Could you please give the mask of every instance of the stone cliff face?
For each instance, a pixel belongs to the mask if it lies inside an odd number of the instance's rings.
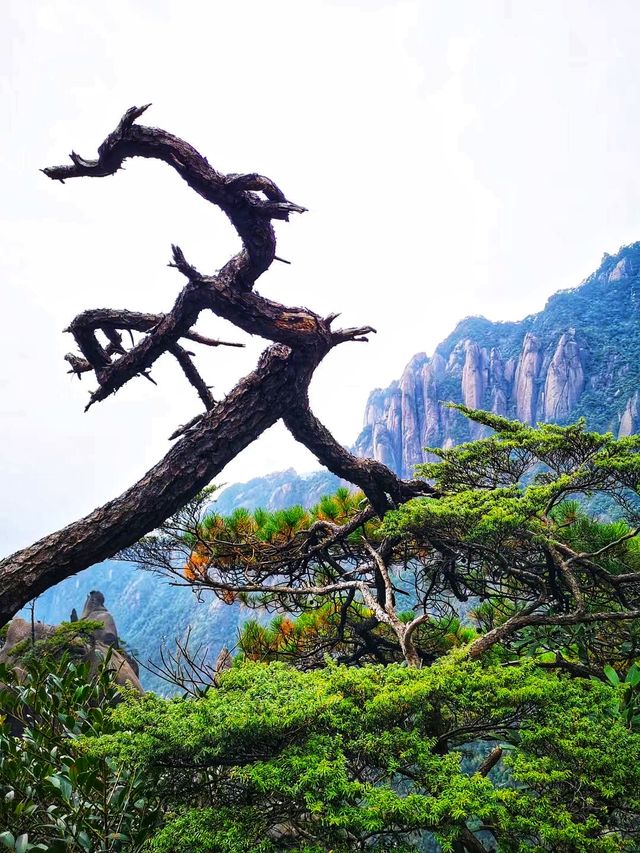
[[[460,441],[478,438],[483,434],[483,427],[468,422],[443,404],[447,401],[460,402],[472,409],[484,409],[532,424],[541,421],[565,421],[570,418],[585,388],[586,379],[585,364],[588,359],[575,329],[570,327],[548,344],[531,332],[525,333],[519,355],[508,357],[496,347],[486,347],[467,337],[456,343],[446,361],[438,350],[430,360],[424,355],[415,356],[405,370],[399,383],[393,383],[387,390],[374,390],[367,404],[364,428],[356,443],[356,452],[362,456],[372,456],[406,476],[410,476],[414,465],[425,458],[424,447],[448,447]],[[637,406],[630,409],[626,420],[639,419]]]
[[[364,428],[355,444],[356,453],[381,460],[404,476],[411,476],[414,465],[426,459],[425,447],[443,447],[482,436],[482,429],[442,403],[460,402],[471,408],[484,409],[532,424],[539,422],[567,422],[584,415],[592,428],[626,436],[640,430],[640,242],[612,256],[605,255],[600,269],[577,288],[554,295],[543,311],[516,323],[493,323],[481,317],[466,318],[438,348],[430,359],[425,353],[413,356],[399,381],[371,393],[365,412]]]
[[[120,647],[116,625],[113,616],[105,606],[105,599],[102,592],[92,589],[87,597],[81,618],[102,624],[83,639],[77,638],[72,654],[91,664],[92,669],[100,664],[109,652],[110,656],[109,668],[115,673],[115,681],[119,684],[133,689],[139,693],[144,693],[139,678],[139,669],[136,661],[126,650]],[[22,654],[18,652],[18,648],[25,640],[29,641],[27,650],[31,651],[31,644],[51,639],[55,634],[57,626],[39,621],[30,622],[16,615],[9,624],[4,644],[0,649],[0,662],[16,670],[21,678],[24,673],[22,662]],[[71,623],[77,621],[77,613],[74,607],[71,616]]]
[[[640,432],[640,391],[636,390],[627,403],[621,419],[619,431],[619,437],[628,436]]]

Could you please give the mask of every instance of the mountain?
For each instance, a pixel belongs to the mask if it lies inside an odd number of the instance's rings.
[[[73,607],[80,613],[90,590],[99,590],[104,594],[105,604],[115,619],[120,639],[141,664],[140,681],[145,689],[161,693],[172,692],[167,684],[144,668],[149,660],[159,664],[161,647],[171,650],[175,649],[176,639],[184,641],[190,629],[190,648],[207,650],[207,660],[214,662],[222,646],[234,647],[239,624],[252,614],[239,605],[228,606],[213,596],[206,596],[199,600],[190,588],[173,586],[164,578],[124,562],[108,560],[69,578],[42,594],[35,602],[35,618],[45,623],[56,624],[69,619]],[[30,619],[29,609],[25,609],[19,614],[24,618]]]
[[[623,435],[640,432],[640,242],[604,257],[598,270],[578,287],[552,295],[542,311],[517,322],[497,323],[478,316],[463,319],[430,357],[423,353],[413,356],[399,380],[371,393],[365,411],[365,426],[355,443],[355,453],[380,459],[403,476],[411,476],[415,464],[425,459],[424,446],[446,446],[480,436],[483,430],[440,402],[453,401],[517,418],[531,424],[540,421],[568,422],[584,415],[591,428]],[[213,659],[223,644],[233,647],[238,626],[249,614],[239,606],[226,606],[212,595],[199,602],[190,589],[170,586],[165,580],[127,564],[108,561],[61,583],[38,598],[36,616],[52,624],[68,618],[72,606],[81,607],[90,589],[101,590],[125,640],[144,663],[148,658],[158,660],[158,648],[163,639],[169,646],[190,627],[195,644],[204,643]],[[227,487],[217,498],[217,511],[227,514],[237,507],[278,509],[292,504],[313,505],[322,495],[334,491],[340,481],[326,470],[300,476],[291,469]],[[162,689],[163,685],[143,670],[140,677],[146,689]]]
[[[241,484],[234,484],[225,488],[216,499],[216,511],[224,515],[230,514],[236,507],[243,507],[250,510],[260,507],[271,511],[298,504],[307,507],[313,506],[324,495],[334,492],[344,482],[327,470],[321,470],[300,475],[292,468],[283,471],[256,478]]]
[[[429,358],[424,352],[414,356],[397,382],[371,393],[365,410],[364,427],[354,446],[360,456],[373,456],[406,477],[411,475],[415,464],[425,460],[425,447],[445,447],[482,436],[483,427],[469,422],[462,414],[443,405],[441,401],[452,401],[517,419],[532,425],[540,421],[565,423],[584,416],[592,429],[626,436],[640,430],[640,242],[604,257],[599,269],[577,288],[556,293],[541,311],[518,322],[498,323],[479,317],[464,318]]]
[[[372,390],[366,405],[363,428],[352,449],[359,455],[378,459],[406,478],[412,476],[414,465],[425,460],[424,447],[445,447],[482,436],[483,428],[443,404],[450,401],[516,418],[532,425],[540,421],[565,423],[584,416],[592,429],[626,435],[640,431],[640,241],[603,257],[600,267],[578,287],[553,294],[542,311],[515,322],[494,322],[480,316],[465,317],[436,348],[432,357],[420,352],[412,357],[400,378],[384,389]],[[219,498],[220,511],[227,512],[238,506],[278,509],[295,502],[311,507],[322,493],[333,490],[338,480],[325,470],[299,476],[291,469],[227,488]]]

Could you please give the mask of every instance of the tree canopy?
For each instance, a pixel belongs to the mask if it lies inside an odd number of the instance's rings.
[[[26,681],[2,672],[8,683],[0,693],[12,715],[23,718],[27,729],[21,739],[10,735],[0,720],[0,828],[0,843],[13,850],[203,853],[396,851],[407,853],[485,853],[494,849],[508,853],[574,853],[636,850],[640,837],[640,732],[624,712],[625,686],[549,673],[528,659],[509,666],[487,661],[473,661],[461,649],[420,670],[399,665],[350,667],[332,664],[306,673],[283,664],[243,663],[222,674],[215,688],[197,698],[166,700],[151,694],[119,702],[107,668],[93,675],[68,659],[30,662]]]
[[[276,512],[238,510],[225,518],[215,512],[215,488],[202,492],[152,534],[121,555],[193,589],[258,611],[243,627],[233,661],[227,652],[216,665],[191,659],[184,644],[166,674],[185,694],[170,701],[151,694],[120,702],[110,693],[89,727],[68,724],[80,709],[62,708],[62,727],[43,741],[34,734],[11,740],[0,776],[17,829],[0,837],[12,850],[36,843],[54,851],[64,837],[75,851],[100,818],[129,828],[139,809],[155,813],[133,850],[192,853],[399,851],[406,853],[557,853],[637,851],[640,840],[640,553],[638,538],[639,437],[620,439],[589,432],[584,425],[530,427],[485,413],[464,411],[491,434],[467,445],[438,451],[420,473],[429,483],[429,495],[402,501],[380,516],[363,493],[341,489],[307,511],[299,506]],[[62,700],[50,703],[62,676],[45,677],[36,664],[28,692],[3,674],[13,697],[55,716]],[[29,779],[33,811],[16,813],[12,796],[27,762],[36,768]],[[102,850],[124,851],[133,830],[107,832]],[[43,807],[55,776],[67,799],[55,797],[55,822]],[[107,814],[102,801],[114,788],[124,793],[112,802]],[[85,690],[79,683],[67,703],[81,702]]]
[[[420,475],[434,485],[431,495],[407,501],[379,518],[361,494],[342,489],[307,512],[299,506],[275,513],[238,510],[228,517],[216,515],[211,492],[202,493],[152,535],[124,553],[126,557],[203,592],[208,590],[228,603],[240,598],[245,605],[276,609],[294,614],[307,613],[305,654],[310,664],[329,652],[344,663],[368,661],[384,663],[405,659],[414,666],[431,662],[442,650],[442,633],[472,607],[483,633],[470,645],[470,654],[477,657],[497,643],[510,644],[526,636],[528,644],[559,652],[558,662],[575,656],[579,635],[592,637],[587,658],[606,660],[616,646],[633,655],[637,648],[637,621],[640,616],[640,563],[638,486],[640,482],[640,436],[620,439],[587,431],[584,422],[566,426],[545,424],[535,428],[490,414],[462,409],[472,419],[493,433],[479,440],[446,450],[430,448],[435,461],[418,467]],[[289,620],[280,618],[277,631],[297,641],[302,637]],[[261,625],[253,625],[254,650],[260,643]],[[594,516],[599,511],[616,520],[603,521]],[[299,643],[294,655],[303,654]]]

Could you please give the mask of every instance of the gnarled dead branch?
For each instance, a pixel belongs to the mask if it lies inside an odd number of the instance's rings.
[[[213,168],[193,146],[163,130],[136,124],[149,105],[130,108],[100,146],[96,159],[87,159],[72,151],[70,164],[43,169],[49,178],[63,182],[76,177],[102,177],[115,174],[127,158],[157,158],[173,168],[191,189],[226,213],[240,237],[243,248],[215,275],[204,275],[188,262],[179,247],[173,246],[172,265],[187,279],[170,310],[161,315],[103,309],[81,312],[68,327],[81,353],[66,356],[71,369],[79,378],[92,371],[98,384],[86,408],[109,397],[135,376],[149,377],[156,360],[166,353],[176,357],[206,410],[174,433],[177,443],[138,483],[89,515],[0,561],[0,624],[4,623],[27,601],[59,581],[131,545],[171,515],[215,477],[233,457],[279,419],[333,472],[361,487],[378,513],[415,494],[430,492],[426,484],[402,482],[385,466],[347,454],[309,410],[307,389],[315,368],[333,347],[343,342],[365,340],[372,327],[331,330],[336,313],[324,318],[306,308],[285,306],[254,293],[253,285],[275,259],[276,241],[272,220],[287,220],[292,213],[303,213],[306,208],[289,201],[273,181],[256,173],[226,175]],[[237,346],[205,338],[193,329],[200,314],[206,310],[270,342],[253,372],[239,382],[223,401],[215,402],[181,342],[186,340],[211,346]],[[131,348],[124,347],[123,332],[131,334]],[[100,342],[97,331],[107,336],[107,347]],[[137,343],[133,339],[133,331],[143,335]]]

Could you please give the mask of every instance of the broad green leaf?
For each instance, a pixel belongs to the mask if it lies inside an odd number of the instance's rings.
[[[620,684],[620,679],[616,671],[608,664],[604,666],[604,672],[607,678],[612,685],[617,686]]]
[[[0,842],[10,849],[15,849],[15,836],[9,831],[5,831],[0,834]]]
[[[15,849],[16,853],[24,853],[34,845],[29,845],[28,834],[24,833],[17,838],[15,842]]]

